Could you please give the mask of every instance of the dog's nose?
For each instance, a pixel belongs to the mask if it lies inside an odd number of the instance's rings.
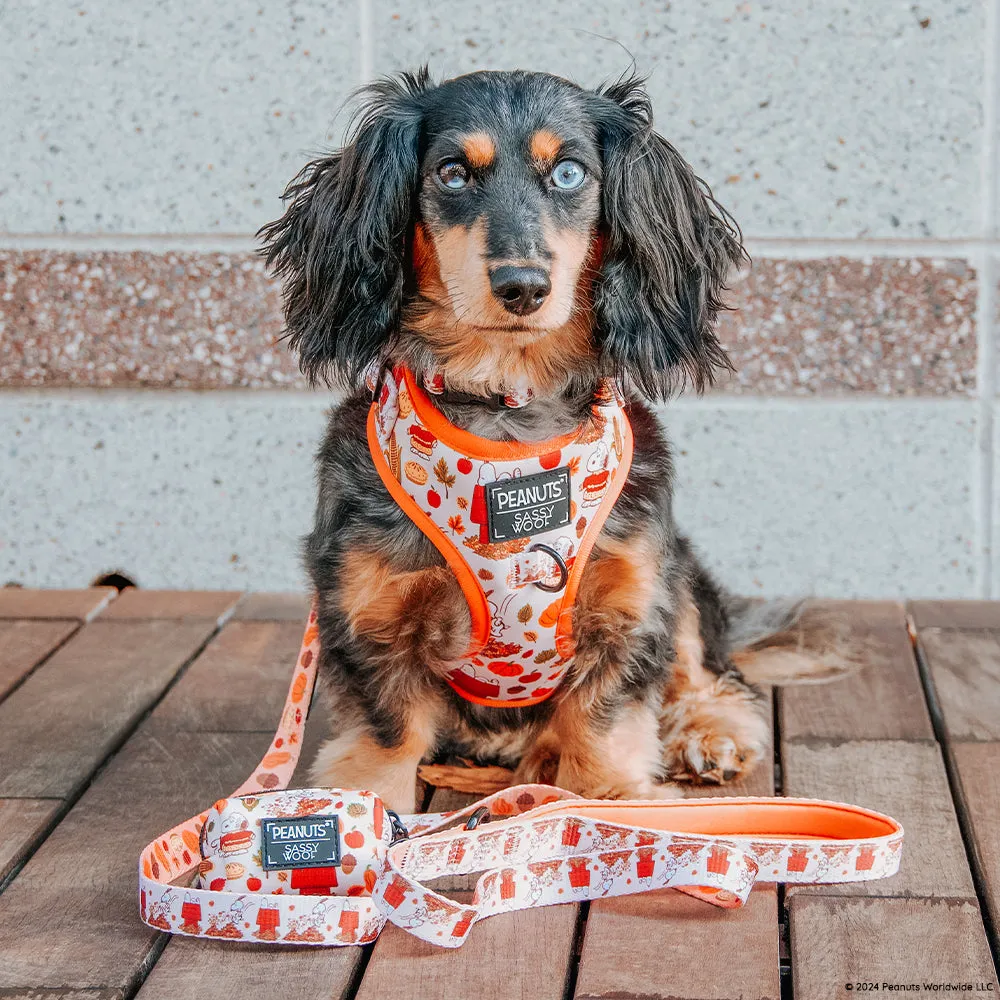
[[[517,315],[526,315],[534,312],[541,307],[552,288],[548,273],[539,267],[501,265],[489,273],[492,292],[508,311]]]

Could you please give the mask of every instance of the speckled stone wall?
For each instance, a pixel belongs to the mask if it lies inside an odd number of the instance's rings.
[[[378,74],[429,62],[436,77],[482,68],[538,67],[592,84],[628,69],[630,53],[648,77],[658,125],[710,184],[744,229],[754,267],[735,278],[720,332],[737,372],[701,400],[681,400],[662,412],[676,446],[681,521],[724,581],[752,595],[809,592],[839,596],[997,596],[1000,562],[992,553],[1000,527],[997,331],[1000,326],[1000,0],[871,3],[861,0],[635,2],[537,0],[453,5],[382,0],[283,0],[267,5],[192,5],[181,0],[110,0],[97,4],[9,4],[0,8],[0,341],[0,582],[76,587],[114,569],[147,586],[303,588],[296,539],[307,529],[312,499],[311,460],[331,397],[308,389],[281,343],[280,292],[255,254],[253,232],[279,212],[282,186],[312,154],[341,141],[350,89]]]

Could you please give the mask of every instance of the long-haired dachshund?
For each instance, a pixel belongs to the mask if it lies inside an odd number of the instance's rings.
[[[594,798],[678,795],[676,781],[724,782],[740,775],[763,756],[770,736],[759,683],[834,677],[851,665],[841,629],[809,604],[757,604],[732,597],[712,581],[673,522],[671,451],[646,401],[662,400],[686,381],[701,391],[729,361],[713,330],[728,273],[746,260],[737,226],[674,148],[653,130],[650,104],[641,80],[631,75],[592,91],[545,73],[478,72],[435,85],[424,70],[371,84],[344,149],[308,164],[286,190],[286,213],[261,231],[269,264],[283,277],[288,338],[309,378],[350,388],[350,396],[333,411],[319,457],[316,521],[304,549],[318,603],[322,675],[334,701],[335,735],[320,750],[311,775],[318,784],[373,789],[397,810],[413,810],[417,765],[446,751],[516,768],[519,781],[546,780]],[[631,427],[634,454],[618,495],[583,561],[558,662],[569,666],[550,698],[498,707],[455,688],[456,665],[477,652],[471,602],[442,549],[404,508],[376,467],[369,426],[373,395],[390,371],[407,373],[395,388],[430,386],[435,417],[481,441],[526,444],[600,438],[600,403],[615,393]],[[521,547],[498,548],[506,572]],[[433,434],[412,452],[419,459],[433,447]],[[426,481],[427,469],[407,466],[415,481]],[[553,567],[567,564],[549,545]],[[493,533],[469,544],[494,545]]]

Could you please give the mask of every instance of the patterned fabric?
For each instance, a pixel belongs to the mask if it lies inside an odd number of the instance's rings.
[[[899,869],[904,830],[893,818],[855,806],[809,799],[739,798],[629,802],[590,801],[550,786],[530,785],[508,788],[459,811],[403,817],[410,838],[391,845],[385,809],[373,792],[307,788],[283,793],[297,762],[316,673],[318,639],[315,611],[311,612],[278,730],[267,753],[251,778],[225,800],[162,835],[143,849],[139,866],[140,915],[149,926],[189,936],[308,945],[364,944],[373,941],[388,919],[429,943],[447,947],[461,946],[474,922],[494,914],[548,904],[587,900],[671,887],[726,909],[743,905],[755,881],[803,884],[862,881],[889,877]],[[280,869],[266,873],[254,854],[259,847],[258,825],[263,816],[339,816],[344,850],[334,885],[327,870]],[[457,903],[425,886],[427,879],[484,870],[470,904]],[[486,805],[492,821],[473,830],[447,829],[470,815]],[[170,885],[199,866],[202,889]],[[671,815],[683,821],[684,833],[669,830]],[[207,856],[199,863],[199,840],[204,829]],[[692,833],[698,827],[727,833]],[[783,826],[799,832],[775,835]]]
[[[369,420],[369,442],[377,471],[400,506],[445,556],[464,591],[473,619],[473,644],[447,680],[466,699],[497,707],[519,707],[541,702],[553,693],[573,662],[572,608],[584,567],[599,533],[627,478],[632,452],[631,429],[621,400],[610,384],[603,386],[593,406],[592,419],[572,434],[531,446],[490,441],[462,431],[447,422],[407,371],[398,369],[383,376]],[[505,518],[503,541],[491,534],[488,495],[493,484],[503,484],[513,513]],[[539,544],[557,553],[566,566],[564,579],[557,560]],[[565,488],[569,495],[568,509],[564,506]]]

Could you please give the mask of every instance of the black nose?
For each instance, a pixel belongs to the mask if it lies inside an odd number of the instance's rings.
[[[526,315],[534,312],[540,308],[551,289],[551,283],[547,272],[537,267],[502,265],[490,272],[491,291],[509,312],[519,315]]]

